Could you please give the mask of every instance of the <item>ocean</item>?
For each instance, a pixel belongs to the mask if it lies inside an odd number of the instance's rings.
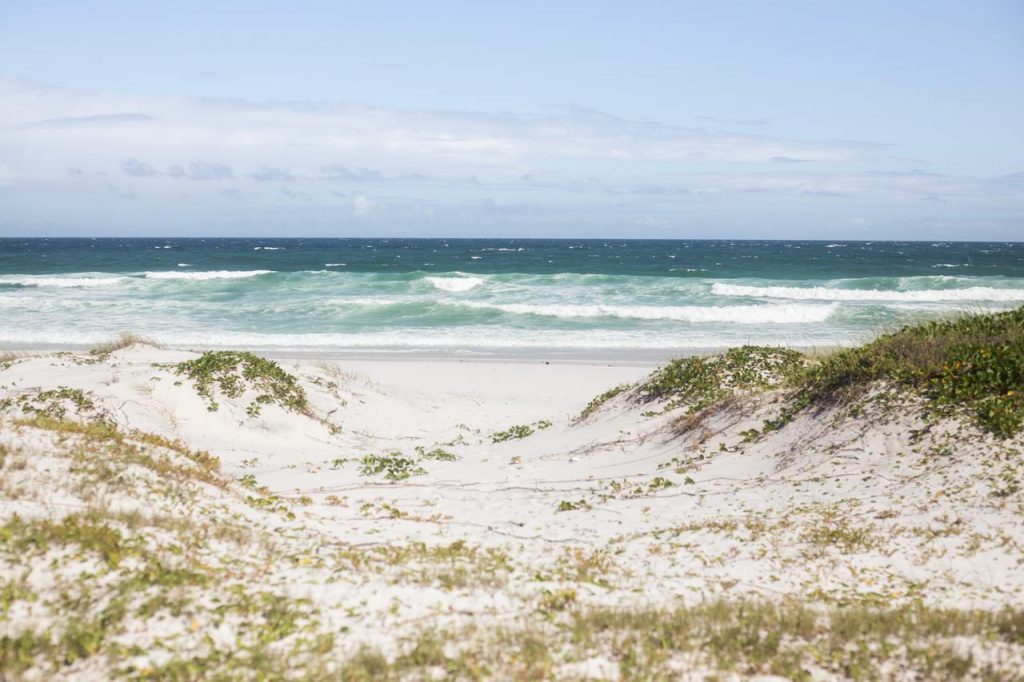
[[[83,347],[107,340],[122,332],[133,332],[172,346],[254,349],[281,352],[429,353],[465,357],[523,353],[604,357],[630,353],[661,357],[748,343],[820,348],[856,343],[906,323],[954,313],[1002,310],[1024,305],[1024,243],[621,240],[422,239],[32,239],[0,238],[0,345],[11,348]]]

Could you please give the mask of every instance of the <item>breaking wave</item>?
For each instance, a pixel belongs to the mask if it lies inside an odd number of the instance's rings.
[[[273,273],[275,271],[265,270],[235,271],[223,271],[204,271],[194,272],[166,271],[146,272],[142,275],[148,279],[179,280],[195,280],[200,281],[204,280],[227,279],[241,279],[259,276]]]
[[[1004,289],[989,287],[970,287],[958,289],[940,289],[903,291],[856,289],[842,289],[827,287],[756,286],[716,283],[711,286],[711,293],[718,296],[785,299],[794,300],[906,302],[999,301],[1024,301],[1024,289]]]

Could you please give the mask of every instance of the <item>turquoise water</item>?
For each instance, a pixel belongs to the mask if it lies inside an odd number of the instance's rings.
[[[393,352],[490,353],[511,350],[683,352],[746,343],[775,343],[811,347],[851,343],[907,322],[962,311],[1003,310],[1024,304],[1024,243],[502,240],[5,239],[0,240],[0,345],[31,347],[89,345],[129,330],[171,345],[302,351],[359,350]]]

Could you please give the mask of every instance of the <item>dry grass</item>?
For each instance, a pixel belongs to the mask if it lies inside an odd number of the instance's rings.
[[[152,346],[158,348],[162,348],[162,346],[151,339],[140,335],[129,333],[123,333],[115,338],[97,345],[90,349],[89,354],[97,356],[104,356],[109,354],[132,346],[138,344]]]

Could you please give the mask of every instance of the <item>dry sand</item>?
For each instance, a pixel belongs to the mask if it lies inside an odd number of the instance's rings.
[[[394,657],[424,632],[522,626],[560,594],[575,606],[664,607],[751,598],[829,604],[860,602],[988,610],[1024,607],[1024,497],[1012,486],[1020,472],[1004,453],[1021,442],[1000,442],[961,422],[945,421],[928,429],[914,406],[866,407],[857,415],[844,406],[802,414],[784,429],[755,438],[749,433],[778,411],[781,393],[737,399],[681,426],[679,410],[665,412],[618,395],[581,421],[578,416],[593,397],[621,383],[639,381],[651,371],[650,365],[519,362],[393,361],[334,358],[282,360],[281,365],[299,378],[313,410],[308,415],[265,404],[257,417],[246,414],[254,393],[232,399],[216,393],[217,411],[172,366],[198,354],[137,345],[97,358],[81,352],[19,358],[0,373],[0,400],[8,399],[0,439],[8,454],[0,494],[0,519],[56,520],[91,509],[182,518],[203,541],[197,552],[205,566],[222,572],[216,583],[197,587],[192,608],[126,617],[116,641],[140,647],[124,658],[137,671],[241,644],[240,621],[211,616],[218,592],[235,582],[308,602],[317,612],[316,627],[335,634],[332,658],[340,660],[366,644]],[[156,434],[219,458],[226,487],[186,481],[189,493],[178,500],[144,465],[125,463],[115,481],[84,465],[79,436],[18,422],[47,406],[30,398],[62,386],[84,390],[92,405],[54,397],[72,419],[108,418],[121,430]],[[0,635],[57,627],[61,611],[48,597],[98,567],[65,547],[1,556],[0,580],[24,583],[37,598],[11,602]],[[599,652],[581,662],[566,654],[553,676],[615,678],[622,672],[614,653]],[[1023,647],[979,642],[963,645],[996,670],[1018,671]],[[84,657],[59,670],[65,677],[102,678],[112,671],[110,660]],[[366,471],[364,455],[386,456],[410,477],[394,481]],[[146,530],[147,553],[173,544],[176,530]],[[216,522],[246,527],[246,541],[201,532]],[[534,429],[527,437],[494,442],[494,435],[519,424]],[[707,671],[699,656],[680,654],[675,670]],[[37,665],[20,673],[41,679],[55,673]],[[836,674],[823,664],[814,675],[827,680]],[[387,548],[413,548],[400,557]]]

